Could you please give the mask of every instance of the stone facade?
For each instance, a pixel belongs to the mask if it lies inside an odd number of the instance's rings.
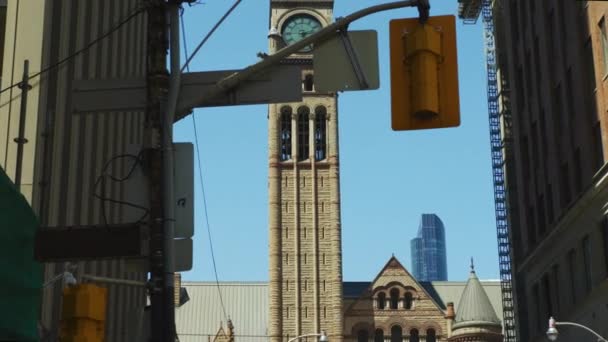
[[[399,262],[396,258],[392,257],[377,277],[359,298],[345,302],[344,335],[346,341],[391,341],[405,342],[416,341],[416,334],[419,341],[446,341],[449,335],[451,320],[441,307],[426,291],[418,282]]]
[[[511,146],[505,162],[508,192],[515,308],[519,341],[546,341],[547,321],[552,316],[559,320],[576,322],[588,326],[605,337],[608,333],[608,327],[600,317],[608,316],[608,235],[608,220],[606,213],[608,190],[606,158],[608,154],[608,77],[608,29],[607,25],[608,3],[603,1],[516,1],[496,0],[494,4],[497,58],[503,108],[511,110],[512,126],[504,127],[503,134],[512,137],[508,142]],[[584,340],[588,333],[580,329],[561,329],[560,340]]]
[[[285,341],[292,337],[325,331],[332,341],[341,342],[342,330],[342,272],[339,179],[337,100],[335,94],[321,94],[314,91],[314,77],[312,69],[312,54],[300,53],[289,58],[290,62],[302,65],[303,101],[299,103],[273,104],[269,106],[269,235],[270,270],[269,333],[272,342]],[[270,27],[280,30],[291,16],[304,14],[312,17],[324,26],[332,21],[333,1],[304,2],[300,1],[272,0],[271,4]],[[281,48],[276,40],[270,39],[270,54]]]

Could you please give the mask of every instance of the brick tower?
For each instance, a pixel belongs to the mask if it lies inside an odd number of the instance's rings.
[[[312,63],[313,46],[309,46],[285,60],[285,63],[301,65],[303,101],[298,103],[269,104],[269,251],[270,255],[269,270],[269,333],[272,342],[286,341],[296,336],[324,331],[332,342],[342,342],[342,274],[337,102],[336,94],[315,93]],[[270,32],[281,34],[281,38],[270,38],[270,54],[280,49],[283,44],[290,44],[315,32],[332,21],[333,9],[333,0],[271,0],[270,17]]]

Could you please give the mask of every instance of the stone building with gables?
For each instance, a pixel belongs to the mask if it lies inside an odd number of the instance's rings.
[[[451,281],[419,282],[393,255],[372,282],[343,282],[343,325],[341,339],[350,342],[502,342],[502,311],[500,281],[480,281],[472,267],[467,282]],[[269,285],[265,282],[234,282],[217,284],[213,282],[183,282],[192,300],[176,310],[176,320],[180,342],[209,340],[214,341],[223,341],[229,337],[231,342],[256,342],[269,341],[268,316]],[[221,292],[226,314],[224,314],[217,291]],[[230,321],[228,333],[222,326],[225,321]],[[285,342],[294,336],[282,336],[281,340]],[[317,338],[304,338],[309,342],[317,341]],[[335,339],[328,333],[330,342]]]

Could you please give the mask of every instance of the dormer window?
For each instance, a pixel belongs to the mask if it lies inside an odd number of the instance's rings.
[[[306,92],[310,92],[314,91],[314,78],[313,74],[307,74],[304,76],[303,85],[303,90]]]
[[[393,309],[398,309],[399,297],[399,290],[395,288],[392,288],[390,292],[390,308]]]

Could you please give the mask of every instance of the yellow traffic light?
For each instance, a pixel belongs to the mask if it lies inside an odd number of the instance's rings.
[[[71,287],[65,288],[63,292],[63,303],[60,334],[60,340],[67,342],[100,342],[105,340],[105,328],[107,297],[107,289],[93,284],[81,284]]]
[[[408,130],[438,128],[460,126],[460,118],[458,82],[455,21],[455,16],[429,17],[425,24],[421,24],[418,18],[391,20],[390,25],[390,45],[392,128],[396,130]]]

